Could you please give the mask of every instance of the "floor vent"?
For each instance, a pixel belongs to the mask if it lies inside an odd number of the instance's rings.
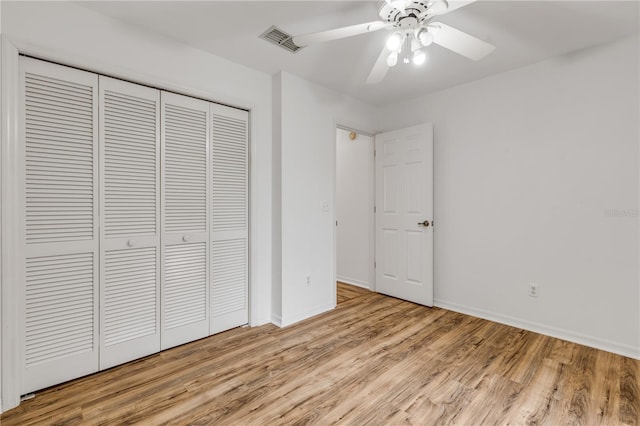
[[[278,28],[274,26],[272,26],[259,36],[260,38],[279,46],[288,51],[294,53],[303,48],[295,44],[292,39],[291,35]]]

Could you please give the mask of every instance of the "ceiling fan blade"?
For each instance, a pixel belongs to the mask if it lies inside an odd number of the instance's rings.
[[[473,60],[477,61],[483,58],[492,52],[495,48],[495,46],[459,30],[442,23],[434,23],[429,25],[440,27],[434,32],[433,42],[454,52]]]
[[[382,81],[386,75],[388,71],[389,67],[386,61],[389,54],[390,50],[384,47],[381,52],[370,72],[368,77],[366,81],[367,84],[376,84]]]
[[[431,15],[442,15],[448,13],[452,11],[468,5],[478,0],[447,0],[447,5],[449,6],[445,9],[441,11],[437,10],[432,13],[428,13]]]
[[[374,21],[330,30],[319,32],[306,34],[292,37],[292,41],[298,46],[302,47],[311,44],[329,41],[353,36],[365,33],[372,32],[388,27],[389,25],[382,21]]]

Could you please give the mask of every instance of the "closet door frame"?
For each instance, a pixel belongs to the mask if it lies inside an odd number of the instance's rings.
[[[25,247],[25,209],[21,201],[24,197],[24,169],[19,165],[24,164],[25,131],[22,111],[24,106],[21,94],[19,60],[19,50],[7,39],[6,35],[0,35],[1,70],[0,83],[0,105],[2,121],[0,128],[0,155],[1,167],[0,171],[1,205],[1,277],[0,294],[2,326],[1,334],[1,384],[0,395],[1,411],[6,411],[19,405],[20,401],[24,355],[20,342],[24,335]]]
[[[0,366],[1,374],[0,410],[3,412],[20,405],[20,388],[22,380],[21,366],[23,362],[23,355],[19,344],[24,328],[23,320],[24,302],[22,295],[24,284],[24,254],[23,250],[24,212],[20,202],[23,196],[21,171],[18,166],[24,141],[24,132],[19,126],[20,106],[19,55],[26,55],[43,60],[89,70],[102,75],[116,76],[129,81],[144,82],[153,87],[203,99],[215,99],[249,112],[249,246],[249,323],[254,326],[269,322],[269,318],[260,316],[253,303],[260,293],[254,282],[255,272],[262,267],[251,255],[258,250],[256,241],[268,243],[267,236],[251,226],[251,218],[260,217],[254,211],[263,200],[255,190],[259,187],[257,167],[251,160],[257,149],[255,137],[251,136],[257,124],[251,119],[253,109],[261,107],[253,99],[245,97],[236,98],[205,89],[198,89],[177,80],[171,80],[152,70],[140,72],[126,66],[95,59],[69,51],[57,50],[53,51],[47,47],[0,34],[1,76],[0,102],[2,122],[0,130],[1,160],[0,185],[2,191],[1,216],[0,312],[2,328],[0,347],[2,362]],[[264,226],[269,226],[269,222],[260,220]]]

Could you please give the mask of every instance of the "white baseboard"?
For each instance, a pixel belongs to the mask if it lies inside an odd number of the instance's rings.
[[[255,327],[267,324],[273,322],[269,317],[265,317],[261,318],[258,318],[254,320],[251,321],[250,324],[251,327]]]
[[[371,290],[369,283],[364,281],[353,279],[347,277],[337,276],[337,281],[343,282],[343,283],[363,288]]]
[[[273,314],[271,318],[271,323],[281,328],[282,326],[282,319],[280,315],[277,315]]]
[[[281,327],[286,327],[301,321],[320,314],[331,310],[335,308],[335,303],[320,305],[296,314],[287,316],[280,319],[280,324],[273,323]]]
[[[434,301],[434,306],[468,315],[519,328],[587,346],[628,357],[640,360],[640,348],[634,348],[633,346],[607,340],[597,338],[572,331],[521,319],[455,303],[436,298]]]

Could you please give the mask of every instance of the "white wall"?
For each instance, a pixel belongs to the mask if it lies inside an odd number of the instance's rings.
[[[350,132],[339,128],[336,133],[336,203],[335,207],[337,224],[336,236],[337,276],[338,281],[360,286],[366,288],[372,288],[371,275],[372,265],[372,245],[374,236],[373,227],[373,137],[357,134],[354,140],[349,139]]]
[[[22,51],[38,57],[130,80],[251,110],[250,121],[251,190],[250,207],[251,221],[250,240],[251,276],[250,317],[252,325],[262,324],[270,321],[271,293],[271,180],[272,176],[271,167],[271,80],[270,76],[165,38],[139,30],[96,13],[77,4],[65,2],[14,2],[2,1],[2,33]]]
[[[639,221],[639,45],[637,36],[574,53],[381,109],[377,119],[384,131],[426,121],[434,122],[435,162],[435,300],[438,305],[640,358]],[[527,283],[539,284],[539,298],[527,296]]]
[[[287,325],[335,307],[335,255],[334,236],[335,228],[334,203],[335,181],[335,149],[336,125],[339,124],[369,132],[375,127],[373,108],[361,102],[304,80],[291,74],[283,72],[276,76],[280,90],[280,112],[273,115],[281,119],[273,124],[279,127],[280,140],[274,140],[274,144],[280,144],[281,186],[274,189],[274,200],[280,199],[281,225],[281,253],[273,253],[274,261],[281,266],[281,312],[277,311],[275,302],[272,311],[274,321]],[[312,282],[307,287],[306,276],[310,276]],[[326,201],[326,212],[322,209]]]

